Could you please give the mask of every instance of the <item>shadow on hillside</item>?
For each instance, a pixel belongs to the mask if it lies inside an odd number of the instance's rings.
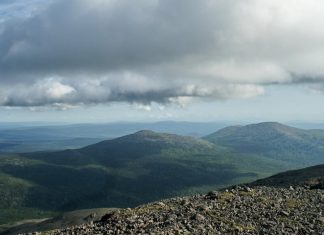
[[[136,177],[130,178],[110,174],[103,170],[94,168],[78,169],[45,164],[28,166],[8,165],[0,169],[1,171],[16,177],[27,180],[35,184],[24,197],[24,202],[26,207],[36,208],[44,210],[71,210],[83,208],[106,207],[131,207],[148,202],[177,195],[177,192],[193,187],[222,185],[228,185],[242,177],[256,177],[257,175],[253,173],[239,173],[234,166],[226,164],[211,165],[193,161],[179,161],[176,163],[157,161],[144,164],[144,168],[148,169],[148,173],[140,175]]]

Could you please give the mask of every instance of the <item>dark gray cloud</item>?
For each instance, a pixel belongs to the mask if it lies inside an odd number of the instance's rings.
[[[34,10],[24,17],[9,17],[0,23],[0,104],[10,106],[37,106],[59,104],[78,104],[103,103],[121,101],[146,103],[155,102],[171,102],[182,97],[195,97],[221,99],[254,97],[263,93],[262,85],[279,83],[317,82],[322,81],[324,70],[321,62],[324,58],[324,33],[321,29],[324,18],[324,4],[319,0],[310,1],[302,0],[266,0],[261,2],[256,0],[201,0],[140,0],[136,1],[124,0],[58,0],[49,2],[46,8],[37,7],[41,1],[34,1]]]
[[[97,71],[104,70],[127,69],[179,59],[187,55],[206,52],[213,36],[209,29],[214,24],[208,13],[202,11],[206,9],[206,3],[202,3],[201,12],[194,1],[180,1],[176,3],[169,1],[144,1],[132,2],[125,0],[117,1],[58,1],[50,6],[46,11],[22,22],[12,22],[7,24],[2,33],[1,42],[1,51],[2,58],[1,71],[10,72],[17,70],[27,72],[77,70]]]

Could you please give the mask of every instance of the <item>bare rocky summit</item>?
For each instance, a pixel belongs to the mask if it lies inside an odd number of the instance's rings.
[[[191,197],[184,197],[171,199],[144,205],[131,209],[122,209],[111,212],[103,216],[100,221],[91,222],[80,226],[76,226],[63,229],[50,231],[42,234],[62,235],[69,234],[166,234],[324,234],[324,198],[323,189],[312,189],[305,187],[297,187],[279,188],[260,186],[256,186],[251,188],[246,186],[234,186],[233,188],[220,191],[211,192],[205,195],[198,195]]]

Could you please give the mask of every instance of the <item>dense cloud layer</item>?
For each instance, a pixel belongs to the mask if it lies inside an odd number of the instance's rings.
[[[184,98],[197,97],[218,99],[241,98],[247,98],[258,95],[263,94],[264,91],[262,87],[256,85],[242,84],[202,85],[196,85],[184,83],[165,83],[159,80],[155,80],[130,74],[124,74],[113,77],[106,77],[99,79],[87,79],[75,80],[71,79],[67,80],[55,77],[41,80],[29,85],[18,85],[3,87],[1,91],[0,104],[7,106],[41,106],[51,104],[55,106],[59,104],[91,104],[126,101],[136,103],[149,104],[152,102],[165,103],[181,103]]]
[[[324,20],[324,3],[320,0],[309,1],[305,0],[267,0],[263,1],[253,0],[140,0],[136,1],[124,0],[64,0],[48,1],[47,8],[38,7],[41,3],[35,0],[31,11],[20,18],[15,14],[3,18],[0,22],[0,104],[7,106],[37,106],[63,104],[69,105],[103,103],[124,101],[148,104],[152,102],[169,103],[185,97],[195,97],[216,99],[247,98],[263,94],[265,85],[270,84],[311,83],[313,88],[321,90],[324,76],[324,68],[321,63],[324,59],[324,32],[321,25]],[[8,2],[0,7],[0,17],[3,7],[10,8]]]

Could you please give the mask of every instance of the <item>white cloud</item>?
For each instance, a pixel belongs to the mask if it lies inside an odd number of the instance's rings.
[[[73,96],[75,92],[74,88],[68,85],[64,84],[60,82],[61,79],[52,78],[48,78],[37,82],[29,86],[19,84],[13,87],[7,87],[4,89],[2,89],[2,105],[15,106],[37,106],[45,104],[51,104],[55,106],[56,103],[64,103]]]
[[[143,111],[150,112],[152,109],[151,105],[147,105],[137,104],[133,107],[135,107],[135,109],[142,110]]]
[[[175,103],[183,106],[187,104],[194,98],[203,98],[223,100],[233,98],[249,98],[264,94],[264,89],[260,86],[249,84],[213,84],[209,83],[203,84],[192,79],[191,84],[187,84],[187,81],[182,83],[166,84],[152,83],[152,79],[129,74],[125,77],[118,74],[117,76],[94,78],[89,79],[73,80],[55,77],[43,79],[38,81],[33,84],[29,84],[28,89],[26,84],[20,84],[13,86],[8,86],[2,89],[0,100],[2,106],[44,106],[49,105],[59,109],[63,109],[84,104],[90,104],[116,102],[127,102],[136,103],[137,108],[149,111],[151,102],[162,103]]]
[[[50,80],[45,80],[44,83],[38,84],[36,84],[37,88],[36,88],[40,93],[45,92],[45,94],[48,98],[53,99],[61,99],[70,94],[74,92],[75,90],[73,87],[66,85],[52,79],[48,79]]]
[[[273,0],[198,0],[141,0],[137,1],[119,0],[68,0],[49,1],[46,10],[41,10],[39,1],[33,1],[33,10],[28,17],[10,17],[0,24],[0,88],[2,92],[0,99],[1,105],[26,106],[52,105],[56,104],[75,105],[114,102],[139,103],[145,107],[152,102],[164,103],[190,100],[196,97],[221,100],[235,98],[247,98],[263,95],[266,84],[307,83],[320,83],[324,81],[324,68],[322,64],[324,57],[324,32],[321,28],[324,21],[324,3],[320,0],[289,0],[285,1]],[[63,78],[60,80],[47,80],[51,76]]]

